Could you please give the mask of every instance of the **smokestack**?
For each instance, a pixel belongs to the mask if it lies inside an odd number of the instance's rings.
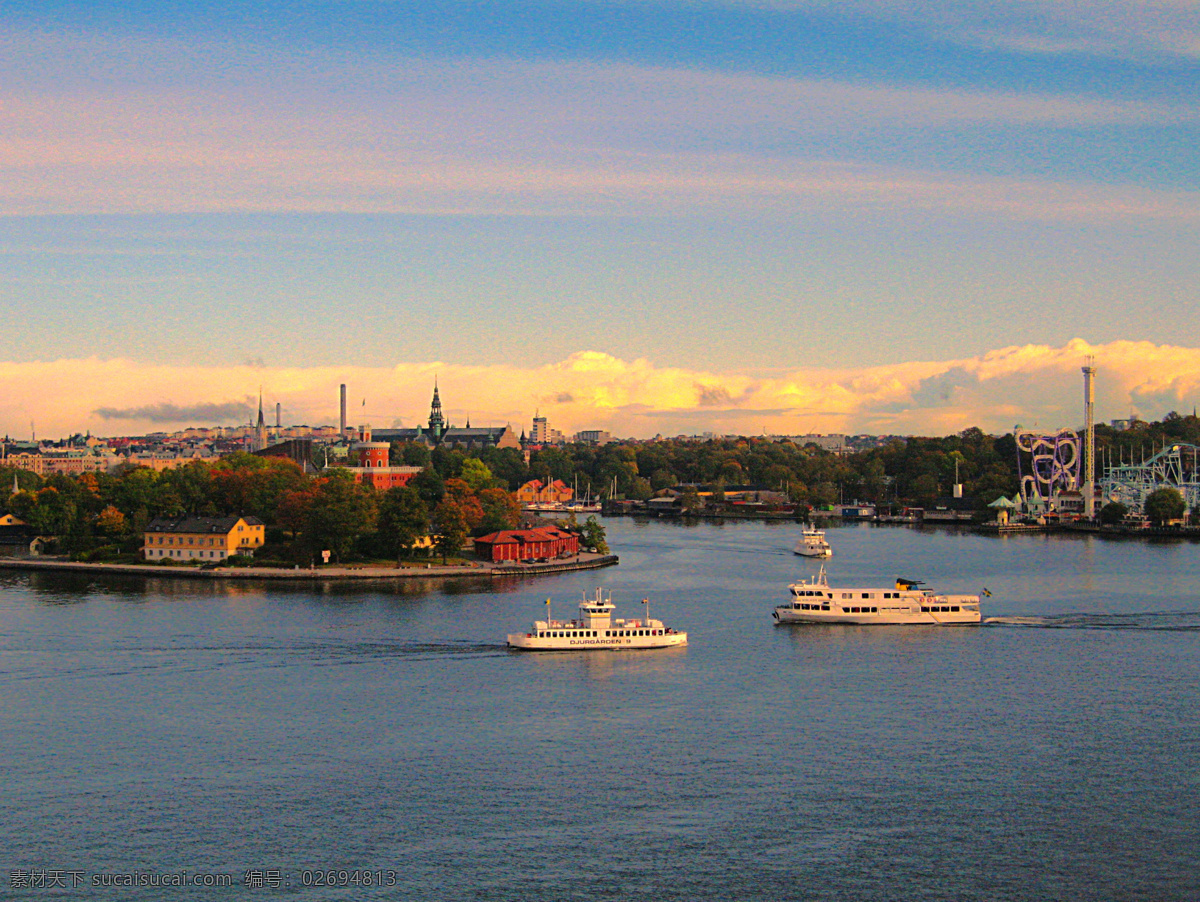
[[[340,435],[345,436],[347,429],[347,388],[345,384],[341,384],[340,389]]]
[[[276,410],[276,428],[280,430],[282,425],[281,420],[281,403],[277,401]]]

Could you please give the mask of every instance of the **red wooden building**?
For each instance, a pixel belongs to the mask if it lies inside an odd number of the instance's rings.
[[[561,556],[576,555],[579,551],[579,537],[575,534],[553,526],[524,530],[505,530],[489,534],[475,539],[475,546],[477,554],[493,562],[504,561],[524,561],[555,558]]]

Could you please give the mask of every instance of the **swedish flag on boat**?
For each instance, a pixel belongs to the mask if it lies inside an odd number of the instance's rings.
[[[991,591],[985,587],[985,588],[982,589],[982,594],[986,597],[991,597],[993,593],[991,593]]]

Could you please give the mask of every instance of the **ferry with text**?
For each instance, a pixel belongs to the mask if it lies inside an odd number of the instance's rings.
[[[668,627],[662,621],[650,618],[648,598],[641,601],[646,610],[643,619],[613,619],[614,607],[610,596],[597,589],[593,597],[584,597],[579,606],[579,617],[568,621],[551,619],[551,601],[546,600],[546,619],[535,621],[530,631],[523,634],[508,634],[507,639],[508,648],[527,651],[601,650],[618,649],[654,649],[687,645],[687,633]]]
[[[924,587],[921,581],[897,578],[891,588],[830,587],[823,565],[819,574],[811,580],[803,580],[788,586],[791,598],[789,603],[775,607],[773,616],[777,624],[917,625],[978,625],[981,621],[979,595],[938,594]]]

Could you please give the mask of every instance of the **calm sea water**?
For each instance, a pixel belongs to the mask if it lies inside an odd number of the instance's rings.
[[[500,585],[286,587],[0,573],[0,897],[13,899],[944,900],[1188,900],[1200,893],[1200,545],[1036,536],[997,538],[964,533],[864,526],[831,529],[830,581],[885,584],[899,574],[947,591],[992,590],[981,629],[776,627],[769,616],[789,582],[816,569],[791,553],[799,527],[764,523],[680,525],[609,520],[609,536],[622,564],[609,570]],[[562,617],[596,584],[611,590],[620,614],[638,615],[645,596],[653,615],[690,632],[686,650],[522,655],[503,648],[504,633],[525,629],[550,596]],[[118,875],[230,875],[230,888],[110,888],[92,885]]]

